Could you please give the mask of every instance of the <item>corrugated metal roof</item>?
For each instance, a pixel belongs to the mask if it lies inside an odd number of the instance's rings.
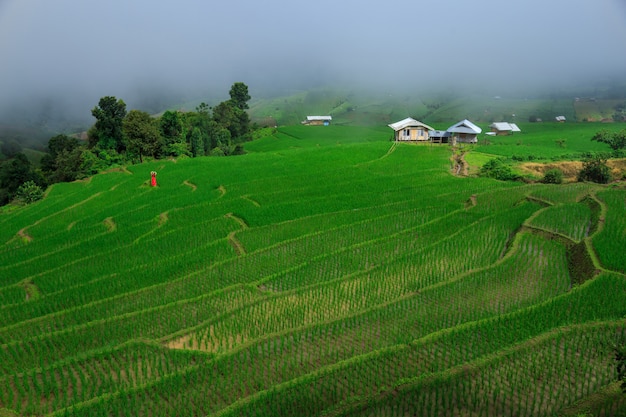
[[[482,129],[466,119],[448,128],[448,132],[457,133],[461,133],[478,134],[482,132]]]
[[[439,130],[429,130],[429,136],[432,137],[449,137],[451,132]]]
[[[328,121],[332,120],[332,116],[307,116],[307,120],[310,121]]]
[[[490,125],[490,128],[495,129],[499,131],[512,131],[512,127],[509,123],[503,122],[495,122]]]
[[[514,123],[502,122],[495,122],[490,125],[490,128],[500,131],[521,132],[521,131],[518,126]]]
[[[433,128],[427,125],[412,118],[409,117],[402,120],[388,125],[391,128],[395,131],[396,131],[407,128],[408,127],[422,127],[428,130],[433,130]]]

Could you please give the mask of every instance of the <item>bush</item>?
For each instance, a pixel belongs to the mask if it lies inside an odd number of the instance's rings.
[[[43,198],[43,191],[41,187],[31,180],[24,183],[17,189],[16,194],[16,200],[24,204],[29,204],[33,202],[37,201]]]
[[[502,160],[498,159],[492,159],[481,167],[480,176],[497,179],[498,180],[507,181],[518,180],[519,176],[513,173],[510,167],[503,162]]]
[[[556,168],[546,171],[546,172],[543,177],[542,182],[548,184],[561,184],[563,181],[563,172],[560,170]]]
[[[589,181],[602,184],[608,183],[611,179],[610,169],[606,164],[606,158],[600,155],[590,155],[592,156],[587,156],[583,162],[583,168],[578,174],[578,181]]]

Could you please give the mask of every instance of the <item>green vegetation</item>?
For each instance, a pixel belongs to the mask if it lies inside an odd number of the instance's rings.
[[[480,170],[480,175],[489,178],[491,178],[503,181],[509,181],[518,179],[518,176],[514,174],[511,168],[507,165],[500,159],[495,158],[490,160],[483,165]]]
[[[110,168],[136,162],[142,163],[145,156],[155,160],[170,157],[200,156],[211,155],[215,156],[240,155],[244,153],[242,143],[251,139],[250,119],[246,111],[250,97],[247,86],[241,82],[235,82],[230,91],[231,98],[211,108],[204,102],[198,105],[195,112],[165,111],[160,117],[154,117],[143,111],[134,109],[127,112],[125,102],[112,96],[103,96],[91,112],[96,121],[87,134],[88,140],[85,145],[79,139],[62,134],[56,135],[48,141],[47,154],[34,156],[31,150],[23,150],[17,141],[12,139],[1,142],[2,162],[0,166],[0,206],[15,200],[23,203],[37,200],[32,192],[26,199],[24,192],[18,193],[18,188],[30,181],[43,190],[50,184],[73,181],[84,178]],[[38,159],[40,169],[34,166],[29,159]],[[32,155],[27,157],[26,152]]]
[[[152,158],[79,181],[54,184],[41,201],[0,214],[0,415],[195,415],[220,416],[519,415],[551,416],[580,409],[581,404],[598,415],[612,415],[626,406],[626,396],[611,391],[617,382],[616,349],[626,338],[625,193],[622,184],[607,186],[589,182],[552,184],[500,181],[480,176],[458,177],[451,172],[451,151],[447,145],[392,143],[388,126],[296,126],[256,130],[254,142],[246,142],[246,154],[236,158],[202,158],[204,142],[186,142],[198,158],[156,159],[148,148],[133,151]],[[148,129],[176,149],[189,125],[174,111]],[[144,113],[122,123],[127,139],[148,127]],[[74,142],[63,137],[50,141],[57,157],[75,152]],[[542,147],[556,153],[560,149],[549,133]],[[194,115],[196,124],[217,122],[204,117],[204,105]],[[149,187],[150,171],[158,171],[159,187]],[[466,148],[468,156],[497,144]],[[222,117],[238,117],[237,111],[221,113]],[[575,138],[567,136],[567,147],[576,146]]]
[[[618,157],[621,153],[619,152],[625,148],[626,148],[626,129],[616,132],[611,132],[606,129],[602,129],[593,136],[591,140],[606,143]]]
[[[611,175],[610,170],[606,163],[608,159],[600,154],[596,154],[585,157],[582,168],[578,175],[578,181],[590,181],[602,184],[608,183],[611,179]]]
[[[519,123],[521,132],[507,136],[483,137],[474,149],[478,152],[510,158],[519,161],[544,161],[579,160],[587,153],[595,153],[604,152],[608,149],[605,144],[590,140],[603,127],[612,132],[617,132],[623,129],[623,124],[601,125],[590,123]],[[483,130],[488,129],[487,125],[482,125]]]
[[[559,169],[555,168],[547,171],[544,175],[542,182],[548,184],[561,184],[563,181],[563,172]]]

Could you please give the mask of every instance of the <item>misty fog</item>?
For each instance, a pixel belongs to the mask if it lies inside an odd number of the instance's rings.
[[[597,82],[598,78],[626,75],[626,3],[622,0],[530,0],[513,2],[448,0],[430,1],[389,0],[377,2],[322,0],[303,2],[288,0],[208,2],[199,0],[181,0],[177,2],[111,0],[104,2],[77,0],[0,0],[0,122],[34,118],[62,119],[80,124],[92,122],[90,111],[101,96],[112,95],[124,99],[129,107],[157,111],[170,104],[192,99],[224,99],[232,82],[243,81],[249,86],[252,97],[317,86],[418,91],[455,88],[520,91]]]

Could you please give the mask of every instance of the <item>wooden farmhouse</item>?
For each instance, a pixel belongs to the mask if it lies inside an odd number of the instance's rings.
[[[454,125],[447,129],[450,134],[450,142],[453,146],[457,143],[477,143],[478,140],[477,137],[483,130],[465,118],[464,120]]]
[[[321,125],[326,126],[330,125],[331,121],[332,121],[332,117],[330,115],[328,116],[307,116],[306,120],[302,122],[302,124],[309,125]]]
[[[500,122],[495,122],[490,125],[491,132],[497,136],[508,135],[512,134],[515,132],[521,132],[520,128],[514,123]]]
[[[394,130],[394,141],[429,141],[429,131],[435,130],[433,128],[410,117],[389,125],[388,126]]]

